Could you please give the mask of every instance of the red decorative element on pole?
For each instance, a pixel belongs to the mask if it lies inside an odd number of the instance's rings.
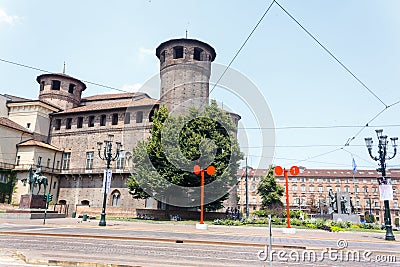
[[[275,174],[279,176],[283,174],[284,174],[285,179],[286,203],[287,222],[287,228],[291,228],[290,223],[290,208],[289,199],[288,180],[288,170],[285,169],[280,166],[276,166],[275,169]],[[290,171],[291,175],[296,176],[299,174],[299,167],[295,166],[290,167]]]
[[[288,184],[288,172],[285,168],[284,171],[285,178],[286,194],[286,204],[287,220],[287,228],[291,228],[290,223],[290,206],[289,201]]]
[[[201,174],[201,190],[200,195],[201,193],[200,200],[200,224],[204,224],[204,172],[206,171],[209,176],[210,174],[210,176],[214,174],[216,170],[214,166],[208,166],[206,170],[202,169],[201,168],[199,165],[195,165],[194,168],[194,172],[196,175]]]

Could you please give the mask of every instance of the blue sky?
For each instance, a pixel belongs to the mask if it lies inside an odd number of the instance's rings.
[[[364,129],[356,137],[344,150],[340,148],[361,129],[353,127],[319,129],[314,126],[359,126],[364,125],[387,106],[400,100],[400,19],[399,15],[400,2],[395,0],[356,0],[320,1],[279,0],[280,4],[288,11],[380,98],[385,105],[381,103],[336,62],[287,15],[275,3],[231,66],[253,81],[264,95],[274,118],[276,139],[274,164],[289,167],[294,164],[312,168],[351,168],[352,154],[360,168],[377,168],[376,163],[369,159],[363,137],[372,136],[376,144],[375,129],[382,128],[390,136],[400,136],[400,127],[387,125],[399,125],[400,104],[388,108]],[[0,0],[0,58],[54,72],[61,72],[65,60],[67,65],[66,73],[77,78],[126,90],[138,87],[158,72],[158,60],[153,52],[161,42],[174,38],[183,38],[188,29],[188,37],[205,41],[216,49],[217,57],[215,62],[227,65],[272,1],[164,1],[160,0],[134,1],[58,1]],[[35,99],[38,94],[38,85],[35,79],[42,72],[0,62],[0,93],[7,93]],[[258,127],[251,114],[232,98],[226,98],[221,88],[216,88],[211,95],[242,114],[243,128]],[[249,164],[257,167],[264,144],[259,139],[260,130],[247,129]],[[111,90],[89,84],[85,95],[107,93]],[[400,155],[387,164],[393,167],[400,167]],[[304,129],[285,127],[312,127]]]

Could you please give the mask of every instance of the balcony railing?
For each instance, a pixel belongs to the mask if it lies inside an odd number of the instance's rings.
[[[90,169],[82,168],[72,168],[60,171],[60,174],[72,174],[70,175],[77,174],[103,174],[105,169],[105,167],[101,168],[94,168]],[[112,172],[115,173],[130,173],[131,171],[127,168],[119,169],[111,168]]]
[[[0,168],[4,169],[8,169],[10,170],[14,169],[15,164],[5,163],[4,162],[0,162]]]
[[[14,166],[13,170],[18,171],[28,171],[31,166],[34,170],[36,169],[36,165],[28,164],[20,164],[18,165],[14,165]],[[58,174],[60,173],[60,169],[53,168],[51,167],[47,167],[41,166],[42,173]]]

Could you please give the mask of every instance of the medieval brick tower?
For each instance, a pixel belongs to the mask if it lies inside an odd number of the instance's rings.
[[[215,59],[216,55],[214,48],[207,44],[198,40],[192,39],[171,39],[159,45],[156,50],[156,55],[160,61],[160,76],[161,80],[160,97],[160,104],[167,106],[170,113],[185,113],[191,107],[201,107],[208,104],[209,96],[209,82],[211,71],[211,62]]]
[[[46,102],[55,106],[63,110],[67,110],[78,106],[81,100],[82,91],[86,90],[86,85],[78,79],[72,77],[65,74],[44,74],[37,77],[37,81],[40,85],[39,100]]]

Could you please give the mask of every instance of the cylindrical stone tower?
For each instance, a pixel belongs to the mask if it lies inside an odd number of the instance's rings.
[[[160,76],[161,80],[160,97],[160,105],[164,105],[168,107],[169,112],[178,113],[186,113],[190,107],[195,107],[199,108],[208,104],[209,96],[209,81],[211,70],[211,62],[215,59],[216,55],[214,48],[207,44],[198,40],[192,39],[171,39],[159,45],[156,50],[156,55],[160,61]]]
[[[37,81],[40,85],[39,100],[43,101],[58,107],[64,110],[70,109],[78,106],[81,100],[82,91],[86,90],[86,85],[81,81],[77,79],[67,75],[63,74],[44,74],[37,77]]]

